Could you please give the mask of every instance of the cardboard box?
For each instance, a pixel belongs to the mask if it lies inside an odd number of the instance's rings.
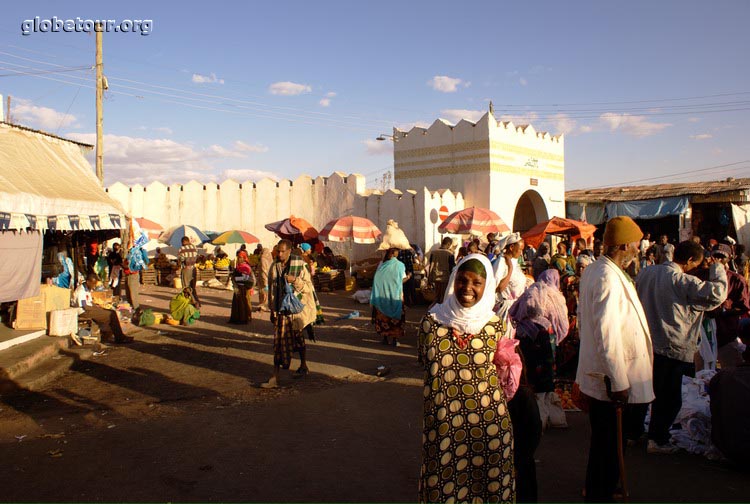
[[[78,308],[68,308],[66,309],[50,311],[48,335],[52,336],[68,336],[78,332]]]
[[[50,312],[54,310],[63,310],[71,307],[71,293],[70,289],[62,288],[51,285],[41,285],[41,294],[45,300],[45,311]]]
[[[14,323],[14,329],[24,330],[47,329],[47,323],[44,294],[35,297],[19,300],[16,312],[16,320]]]

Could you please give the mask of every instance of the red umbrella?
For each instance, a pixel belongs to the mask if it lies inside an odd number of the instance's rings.
[[[318,232],[309,222],[304,219],[293,216],[283,220],[264,225],[266,229],[273,232],[282,238],[291,240],[295,244],[314,241],[318,239]]]
[[[441,233],[484,235],[490,233],[503,233],[511,230],[496,213],[488,209],[476,207],[470,207],[450,214],[440,225],[437,230]]]
[[[354,243],[365,244],[375,243],[377,238],[383,233],[369,219],[353,216],[345,216],[333,220],[326,224],[319,234],[319,238],[324,241],[344,242],[351,239]]]
[[[136,218],[135,220],[143,231],[147,233],[148,237],[154,239],[159,237],[159,236],[164,230],[163,226],[153,221],[147,219],[143,218]]]
[[[585,222],[569,219],[557,217],[553,217],[552,219],[538,224],[521,235],[526,243],[536,248],[543,242],[547,234],[571,236],[574,239],[581,237],[588,241],[594,234],[597,229],[594,225]]]

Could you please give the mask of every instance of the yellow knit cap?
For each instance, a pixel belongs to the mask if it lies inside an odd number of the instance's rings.
[[[630,217],[624,216],[619,216],[611,219],[607,222],[603,238],[603,244],[606,246],[616,246],[640,241],[644,235],[640,228]]]

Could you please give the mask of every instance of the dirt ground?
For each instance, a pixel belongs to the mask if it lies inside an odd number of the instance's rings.
[[[0,397],[0,448],[2,501],[249,501],[410,502],[416,499],[421,444],[422,372],[415,359],[415,325],[424,313],[424,306],[409,310],[406,343],[398,348],[382,346],[369,323],[367,305],[358,305],[342,292],[321,295],[327,323],[316,328],[317,342],[307,345],[311,375],[301,380],[293,380],[290,373],[282,374],[282,389],[259,389],[272,371],[271,327],[267,314],[255,313],[253,322],[247,326],[228,325],[231,292],[201,288],[203,307],[200,320],[190,327],[157,326],[137,332],[134,344],[110,347],[104,355],[76,361],[70,370],[43,390]],[[647,456],[642,445],[627,454],[632,500],[684,502],[747,501],[750,494],[750,477],[725,464],[690,455]],[[587,418],[580,413],[568,413],[570,429],[547,431],[537,452],[540,501],[579,502],[585,469],[588,434]],[[143,306],[164,311],[174,290],[145,286],[141,297]],[[379,365],[389,366],[391,372],[382,378],[374,376]],[[357,309],[361,316],[352,319],[334,320]]]

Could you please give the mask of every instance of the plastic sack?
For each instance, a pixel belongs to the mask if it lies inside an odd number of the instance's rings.
[[[399,227],[397,222],[393,220],[388,220],[385,234],[383,235],[382,242],[378,248],[381,251],[393,248],[404,250],[412,249],[410,243],[404,232]]]
[[[354,293],[351,297],[359,303],[364,304],[369,304],[371,295],[371,289],[367,289],[365,290],[359,290]]]
[[[139,322],[139,326],[147,326],[154,325],[156,322],[153,310],[149,308],[144,310],[141,315]]]
[[[297,298],[293,291],[292,286],[287,282],[285,286],[285,291],[286,291],[281,303],[280,310],[282,313],[291,314],[297,314],[301,312],[304,308],[304,304]]]
[[[498,339],[493,361],[497,369],[498,382],[502,389],[505,395],[506,401],[510,401],[514,396],[519,386],[523,367],[520,356],[516,351],[516,347],[520,342],[515,339]]]

